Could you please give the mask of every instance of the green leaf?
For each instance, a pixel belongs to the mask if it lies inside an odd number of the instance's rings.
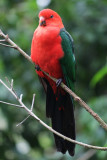
[[[91,80],[90,85],[91,87],[95,87],[96,84],[104,78],[107,74],[107,65],[106,65],[96,73]]]

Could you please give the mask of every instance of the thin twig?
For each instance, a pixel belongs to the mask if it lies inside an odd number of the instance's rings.
[[[18,127],[20,125],[22,125],[30,116],[29,114],[25,119],[15,126]]]
[[[32,111],[33,109],[35,98],[35,94],[33,94],[33,96],[31,108],[30,110]],[[17,127],[25,122],[30,116],[29,114],[23,121],[16,125]],[[19,100],[22,101],[22,98],[23,94],[21,94]]]
[[[32,104],[31,106],[31,110],[32,112],[33,108],[35,100],[35,94],[33,94]]]
[[[23,108],[22,106],[15,104],[10,103],[8,102],[0,101],[0,103],[1,103],[13,106]]]
[[[32,112],[33,108],[35,99],[35,94],[33,94],[32,103],[30,111],[31,110]],[[23,124],[30,116],[29,114],[23,121],[16,125],[18,128],[18,126]],[[22,100],[22,98],[23,94],[21,94],[19,99],[20,99],[21,102]]]
[[[3,43],[0,43],[0,45],[7,47],[13,48],[16,49],[15,46],[8,45]]]
[[[77,141],[69,138],[61,134],[50,127],[46,124],[40,119],[29,109],[25,106],[25,105],[20,99],[13,91],[11,88],[9,88],[0,78],[0,82],[5,88],[6,86],[6,88],[16,99],[20,104],[29,114],[30,115],[33,117],[40,123],[49,130],[55,134],[63,138],[63,139],[76,144],[89,148],[98,150],[102,150],[106,151],[107,149],[107,147],[102,147],[90,145]]]
[[[0,42],[5,42],[5,39],[1,39]]]
[[[20,99],[21,102],[22,100],[23,94],[21,94],[19,99]]]
[[[13,80],[12,78],[11,82],[10,86],[11,84],[11,90],[13,87]]]
[[[13,83],[14,83],[12,79],[11,82],[9,81],[7,77],[5,77],[5,78],[9,85],[11,90],[13,90],[13,92],[17,95],[17,94],[14,89],[13,87]],[[17,97],[18,97],[19,96],[17,96]]]
[[[2,36],[5,40],[7,42],[13,46],[16,48],[14,49],[16,49],[28,60],[32,63],[33,63],[30,57],[31,56],[29,56],[18,46],[7,36],[9,35],[5,35],[2,31],[1,29],[0,32],[0,36]]]

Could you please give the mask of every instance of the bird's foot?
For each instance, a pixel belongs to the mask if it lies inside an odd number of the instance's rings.
[[[35,69],[38,71],[40,71],[40,69],[39,65],[35,65]]]
[[[59,78],[56,82],[56,87],[59,87],[62,81],[62,78]]]

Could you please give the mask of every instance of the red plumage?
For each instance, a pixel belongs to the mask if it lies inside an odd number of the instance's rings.
[[[47,25],[49,26],[47,27],[41,27],[40,24],[36,30],[35,29],[34,35],[32,41],[31,53],[31,57],[32,61],[36,64],[46,72],[50,74],[52,76],[58,79],[59,78],[63,77],[62,70],[59,61],[59,59],[63,57],[64,55],[61,45],[61,38],[59,34],[60,34],[60,30],[63,26],[62,23],[55,27],[55,23],[56,25],[58,21],[56,19],[53,24],[52,26],[51,21],[50,23],[51,25]],[[51,87],[52,85],[55,93],[56,91],[56,85],[53,81],[49,79],[49,82],[51,83]],[[43,73],[41,71],[37,71],[37,73],[40,77],[44,77]],[[45,12],[42,13],[42,12],[38,15],[41,16],[45,14],[46,14],[47,17],[50,17],[47,15],[51,13]],[[49,20],[50,20],[49,18],[48,23],[49,24]],[[59,17],[58,18],[59,20]]]
[[[65,84],[65,82],[63,72],[61,67],[60,60],[63,56],[64,58],[64,54],[61,43],[62,41],[60,34],[61,29],[64,28],[62,21],[59,15],[55,12],[49,9],[44,9],[46,10],[41,11],[39,15],[39,25],[35,31],[33,36],[31,50],[31,58],[33,62],[37,65],[44,71],[48,73],[53,77],[59,79],[61,78]],[[60,87],[56,87],[56,83],[54,82],[48,77],[41,72],[43,71],[36,71],[39,76],[41,81],[44,86],[47,85],[46,90],[46,113],[47,117],[50,117],[52,121],[52,128],[68,137],[75,139],[75,126],[73,108],[73,102],[71,98],[68,93],[67,93]],[[66,141],[59,137],[55,135],[54,134],[56,146],[58,151],[64,153],[68,150],[69,154],[73,156],[74,154],[75,144]]]

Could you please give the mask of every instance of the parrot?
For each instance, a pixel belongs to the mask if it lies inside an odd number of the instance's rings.
[[[46,116],[51,119],[52,128],[63,135],[68,137],[74,140],[76,139],[75,127],[74,106],[74,102],[73,97],[68,94],[67,92],[62,89],[60,85],[61,83],[62,82],[74,91],[74,87],[76,76],[75,70],[76,62],[74,52],[74,45],[73,40],[71,36],[66,30],[64,27],[62,20],[58,13],[51,9],[44,9],[39,12],[38,18],[39,16],[39,22],[38,26],[34,32],[31,45],[31,58],[35,65],[35,68],[40,81],[41,82],[46,93]],[[57,151],[62,152],[60,153],[64,154],[68,151],[70,155],[70,156],[74,156],[75,152],[75,144],[64,139],[54,134],[54,137]],[[41,71],[41,70],[45,71],[47,73],[51,76],[57,79],[56,83]]]

